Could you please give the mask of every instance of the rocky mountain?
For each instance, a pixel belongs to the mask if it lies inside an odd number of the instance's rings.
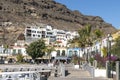
[[[54,28],[68,30],[78,30],[80,28],[84,27],[84,25],[89,24],[91,24],[93,29],[96,28],[98,28],[102,30],[106,33],[111,33],[116,31],[116,29],[110,24],[105,22],[101,17],[97,16],[93,16],[85,15],[76,10],[74,11],[73,11],[69,9],[64,5],[54,1],[55,0],[0,0],[0,36],[1,34],[0,38],[1,40],[0,44],[4,42],[3,41],[9,44],[9,42],[12,43],[16,40],[16,36],[19,34],[24,32],[24,28],[26,27],[26,24],[30,24],[28,25],[39,23],[43,23],[51,25]],[[2,25],[3,22],[10,22],[6,24],[8,25]],[[4,34],[6,35],[3,35]]]

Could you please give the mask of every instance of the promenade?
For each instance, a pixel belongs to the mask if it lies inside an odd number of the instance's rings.
[[[60,76],[56,77],[54,77],[54,74],[50,74],[52,75],[47,79],[50,80],[110,80],[112,79],[108,79],[103,77],[91,77],[88,71],[87,71],[80,69],[74,69],[73,66],[66,66],[66,70],[68,70],[68,75],[67,75],[64,77]],[[102,73],[101,72],[101,74],[102,74]]]
[[[0,65],[0,67],[3,71],[4,70],[7,68],[9,69],[7,71],[11,72],[14,71],[21,71],[18,69],[21,69],[22,67],[23,71],[29,70],[28,69],[28,67],[30,71],[35,71],[36,68],[38,71],[43,69],[44,68],[46,70],[52,70],[51,73],[51,74],[48,78],[47,80],[116,80],[114,79],[108,79],[104,77],[92,77],[88,71],[81,69],[75,69],[72,64],[65,64],[65,69],[67,73],[65,76],[63,76],[59,74],[57,75],[59,76],[55,77],[55,69],[56,68],[52,67],[51,68],[46,65],[41,65],[43,64],[39,65],[27,65],[23,64],[25,65]],[[101,74],[103,74],[102,72]]]

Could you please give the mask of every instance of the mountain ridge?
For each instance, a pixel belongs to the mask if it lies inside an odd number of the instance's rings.
[[[7,36],[9,36],[14,34],[15,36],[23,32],[26,26],[25,24],[31,24],[42,23],[51,25],[54,28],[66,30],[79,30],[77,29],[82,28],[87,24],[91,24],[93,29],[98,28],[104,31],[106,34],[115,32],[117,30],[110,24],[105,22],[101,17],[97,16],[93,16],[85,15],[76,10],[74,11],[73,11],[69,9],[64,5],[57,2],[53,0],[0,0],[0,22],[10,22],[13,24],[8,26],[7,25],[6,32],[7,30],[8,34],[6,34],[6,43],[10,42],[10,41],[14,42],[15,40],[11,41],[13,40]],[[3,31],[2,26],[0,29],[1,34],[3,34],[4,29]],[[14,40],[15,37],[12,36]],[[11,29],[15,28],[14,29],[14,30]],[[9,30],[10,28],[10,32]],[[1,42],[2,44],[2,41]]]

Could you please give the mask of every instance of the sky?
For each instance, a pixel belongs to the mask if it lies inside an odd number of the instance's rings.
[[[71,10],[77,10],[83,14],[86,15],[98,16],[102,17],[103,20],[108,23],[112,24],[116,29],[120,29],[120,0],[55,0],[55,1],[63,4],[67,6],[66,7],[70,9]]]

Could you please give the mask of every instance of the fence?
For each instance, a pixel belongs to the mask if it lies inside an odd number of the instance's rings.
[[[43,65],[0,65],[0,71],[1,69],[0,76],[0,80],[45,80],[43,79],[44,77],[47,78],[49,77],[51,72],[51,68],[47,66]]]
[[[95,75],[95,68],[94,67],[89,65],[88,63],[84,63],[81,67],[83,68],[81,69],[87,70],[93,78]]]

